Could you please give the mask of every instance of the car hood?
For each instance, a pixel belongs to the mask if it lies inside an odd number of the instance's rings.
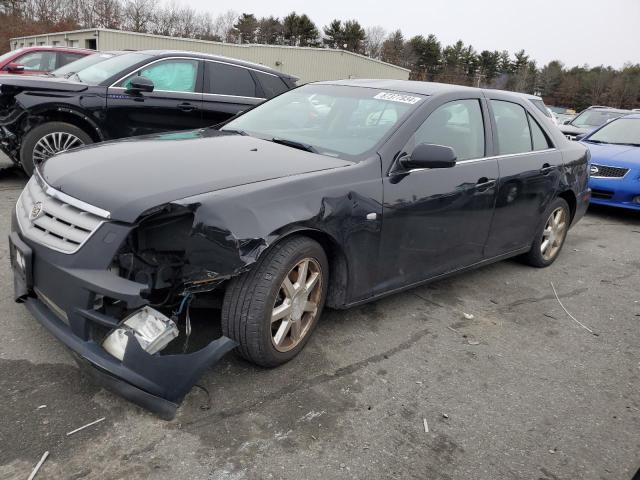
[[[110,212],[113,219],[132,223],[144,212],[152,208],[187,197],[251,183],[323,170],[349,166],[352,162],[300,150],[252,137],[205,129],[196,131],[161,134],[99,144],[63,153],[49,159],[40,168],[40,174],[50,186],[70,196]]]
[[[610,166],[628,168],[636,168],[640,167],[640,147],[622,145],[604,144],[596,144],[586,141],[581,143],[588,147],[591,153],[591,163],[602,164]]]
[[[28,90],[47,91],[81,92],[88,89],[88,85],[83,83],[55,77],[33,76],[9,75],[0,75],[0,91],[3,93],[12,93],[16,91]]]

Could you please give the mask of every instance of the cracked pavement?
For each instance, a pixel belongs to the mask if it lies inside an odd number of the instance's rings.
[[[631,479],[640,466],[640,213],[595,208],[571,231],[560,258],[552,267],[540,271],[509,260],[347,311],[327,311],[303,353],[287,365],[273,370],[259,369],[231,354],[207,372],[188,396],[174,421],[164,422],[98,387],[80,374],[69,354],[13,300],[6,241],[0,245],[0,329],[0,479],[26,478],[45,450],[51,452],[37,479],[264,479],[390,478],[443,479]],[[26,179],[3,163],[0,172],[0,229],[8,234],[11,210]],[[569,312],[599,335],[591,335],[565,314],[552,292],[551,281]],[[107,420],[70,436],[65,433],[102,417]]]

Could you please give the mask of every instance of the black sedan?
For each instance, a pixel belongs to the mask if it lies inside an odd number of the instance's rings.
[[[16,297],[109,388],[168,418],[203,371],[234,347],[245,359],[270,368],[288,361],[302,350],[326,307],[344,309],[433,280],[517,255],[534,267],[547,267],[558,257],[570,226],[583,217],[589,201],[587,151],[581,143],[567,141],[526,98],[509,93],[428,83],[356,80],[308,84],[264,103],[221,127],[157,135],[93,146],[57,155],[39,167],[17,202],[10,239]],[[214,338],[206,326],[192,324],[191,308],[217,306],[222,313],[208,316],[210,323],[221,317],[222,337]]]
[[[95,62],[96,55],[89,57],[88,64],[74,68],[63,78],[0,76],[0,149],[31,175],[35,164],[59,152],[100,141],[175,130],[186,130],[220,123],[268,98],[273,97],[295,86],[295,78],[263,66],[224,57],[188,52],[160,51],[141,51],[116,55],[99,62]]]

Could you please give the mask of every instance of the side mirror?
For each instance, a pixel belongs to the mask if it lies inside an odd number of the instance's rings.
[[[583,139],[588,135],[586,134],[578,134],[580,135],[576,135],[574,139],[575,141],[579,141]]]
[[[153,92],[155,86],[152,80],[146,77],[142,76],[136,76],[131,79],[128,83],[129,85],[126,91],[130,93],[148,93]]]
[[[11,62],[13,63],[9,63],[6,67],[6,70],[12,73],[20,73],[24,72],[25,69],[24,65],[23,65]]]
[[[563,123],[563,125],[567,125],[571,123],[571,121],[569,118],[567,121],[566,119]]]
[[[416,146],[411,156],[405,158],[401,160],[401,164],[405,169],[422,168],[451,168],[455,166],[457,160],[457,156],[453,148],[446,146],[424,143]]]

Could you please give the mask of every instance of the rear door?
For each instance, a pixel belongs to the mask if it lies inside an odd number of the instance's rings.
[[[379,257],[380,285],[382,291],[413,284],[481,261],[493,214],[498,174],[497,160],[486,156],[491,149],[486,105],[479,91],[464,98],[447,100],[429,111],[393,160],[395,166],[404,155],[410,155],[416,145],[426,143],[450,146],[455,150],[458,160],[454,168],[399,170],[394,168],[383,178],[384,192],[382,251]]]
[[[114,137],[118,138],[169,131],[193,129],[202,127],[202,61],[198,59],[178,57],[157,60],[149,63],[108,88],[107,97],[107,120]],[[155,86],[153,92],[133,93],[128,90],[131,80],[137,76],[143,76],[152,80]]]
[[[554,146],[549,135],[546,131],[546,122],[537,117],[543,117],[534,108],[526,107],[526,101],[519,102],[511,98],[488,92],[492,128],[495,133],[494,137],[500,175],[494,218],[486,248],[486,257],[492,257],[508,253],[529,246],[533,240],[533,234],[547,205],[553,198],[558,186],[560,172],[558,168],[562,161],[562,155]]]
[[[204,125],[214,125],[226,121],[235,115],[256,105],[265,100],[262,94],[262,89],[251,69],[238,65],[223,62],[206,60],[205,65],[202,121]]]

